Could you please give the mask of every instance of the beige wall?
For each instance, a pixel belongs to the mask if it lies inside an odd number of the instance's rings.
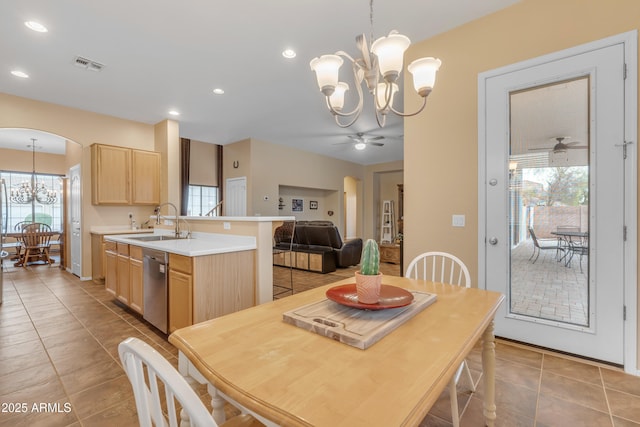
[[[399,218],[398,205],[398,185],[403,183],[403,171],[391,171],[391,172],[377,173],[379,184],[379,195],[378,202],[374,205],[376,208],[375,214],[376,222],[376,239],[381,240],[380,229],[382,219],[381,214],[383,201],[388,200],[393,201],[394,217],[394,225],[393,223],[394,236],[398,234],[397,223]]]
[[[360,165],[300,150],[286,146],[253,139],[248,139],[223,146],[224,179],[242,176],[247,176],[247,214],[266,216],[293,215],[289,210],[280,211],[278,207],[279,187],[284,186],[322,190],[329,190],[323,199],[325,212],[332,209],[335,213],[331,220],[342,230],[341,214],[343,206],[344,176],[351,176],[362,181],[366,169]],[[239,168],[233,168],[233,161],[239,161]],[[308,208],[308,201],[305,201],[305,212]]]
[[[359,224],[357,220],[358,216],[358,212],[361,208],[358,203],[359,199],[358,194],[362,192],[358,190],[359,183],[362,182],[350,176],[344,177],[344,215],[343,213],[344,221],[343,228],[341,232],[345,239],[351,239],[361,235],[362,226],[360,223],[360,229],[357,228]]]
[[[31,151],[4,149],[0,148],[0,170],[16,172],[32,172],[33,168],[33,155]],[[68,168],[66,165],[66,160],[64,155],[60,155],[47,153],[40,153],[36,152],[35,159],[36,172],[44,174],[66,175]]]
[[[181,192],[181,157],[179,131],[179,126],[178,122],[171,120],[165,120],[154,125],[154,145],[152,151],[161,152],[161,184],[160,188],[161,194],[160,198],[162,202],[172,202],[180,214]],[[167,208],[163,208],[161,213],[168,214],[174,214],[172,210]]]
[[[145,124],[0,93],[0,127],[35,129],[55,134],[80,145],[70,149],[66,166],[63,162],[58,166],[65,169],[54,173],[67,173],[68,167],[81,162],[82,168],[83,267],[81,276],[88,279],[91,275],[91,243],[89,230],[92,226],[128,225],[128,212],[132,212],[138,224],[142,224],[152,213],[152,206],[95,206],[91,204],[91,163],[90,144],[99,143],[161,152],[163,177],[161,184],[161,200],[179,204],[179,125],[176,121],[166,120],[155,125]],[[224,175],[223,179],[246,176],[248,197],[247,203],[248,215],[280,215],[277,207],[278,187],[282,185],[334,190],[335,194],[325,196],[323,203],[326,209],[335,206],[333,220],[342,228],[341,214],[343,207],[344,176],[353,176],[358,182],[358,191],[362,195],[366,173],[371,175],[376,168],[366,168],[360,165],[257,140],[248,139],[224,147],[223,161]],[[375,212],[370,199],[360,197],[358,204],[358,236],[363,235],[362,224],[373,223],[368,217],[370,212]],[[265,195],[269,197],[268,204],[264,199]],[[237,161],[238,169],[232,166]]]
[[[364,217],[364,231],[362,235],[363,238],[371,238],[375,239],[379,235],[380,221],[379,212],[381,209],[382,200],[381,191],[381,176],[386,176],[391,173],[403,172],[404,166],[403,161],[391,162],[367,166],[365,171],[364,192],[364,208],[367,214]],[[383,178],[383,182],[387,181]]]
[[[416,117],[405,120],[405,259],[411,259],[424,250],[441,250],[453,252],[461,258],[469,268],[473,282],[477,283],[478,261],[477,243],[478,233],[478,155],[478,108],[478,74],[496,68],[639,28],[640,24],[640,2],[633,0],[525,0],[516,5],[412,46],[406,58],[407,62],[422,56],[438,56],[443,62],[434,91],[430,96],[425,112]],[[466,214],[466,227],[453,229],[451,225],[451,214]],[[407,99],[405,108],[410,110],[415,107],[415,98]]]
[[[82,230],[83,260],[82,277],[91,277],[90,239],[89,228],[94,225],[119,225],[128,223],[128,212],[133,212],[139,222],[150,214],[150,207],[116,206],[104,207],[91,205],[90,144],[101,143],[154,151],[154,126],[84,111],[0,93],[0,127],[36,129],[61,136],[82,146],[81,160],[82,166],[82,215],[83,221]],[[79,149],[74,149],[73,154],[73,164],[77,164],[80,158]]]
[[[217,159],[218,145],[191,140],[190,145],[189,176],[189,182],[191,185],[214,186],[218,186],[218,170]]]
[[[232,178],[246,177],[247,181],[247,215],[253,215],[252,180],[251,150],[252,146],[250,139],[247,139],[223,146],[223,182],[220,187],[223,189],[222,200],[226,198],[225,191],[226,180]],[[223,201],[222,210],[222,215],[226,214],[226,207]]]

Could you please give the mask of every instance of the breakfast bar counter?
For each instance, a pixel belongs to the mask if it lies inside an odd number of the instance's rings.
[[[195,232],[191,238],[185,238],[162,240],[145,240],[150,237],[149,234],[134,234],[112,235],[105,236],[105,240],[123,243],[191,257],[224,253],[252,250],[256,250],[256,238],[252,236],[238,236],[225,234],[205,233]],[[155,232],[155,236],[161,235],[171,237],[170,233],[159,234]]]

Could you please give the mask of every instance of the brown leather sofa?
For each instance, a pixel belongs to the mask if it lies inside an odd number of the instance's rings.
[[[363,243],[361,238],[352,239],[343,242],[338,229],[331,221],[300,221],[295,223],[295,230],[292,243],[291,236],[293,222],[288,222],[277,228],[274,234],[275,250],[290,250],[294,252],[322,254],[322,273],[335,271],[336,267],[342,268],[357,265],[360,261]]]

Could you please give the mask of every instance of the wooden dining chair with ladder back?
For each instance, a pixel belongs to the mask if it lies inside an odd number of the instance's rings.
[[[22,247],[22,251],[18,264],[25,268],[29,262],[42,261],[49,265],[53,264],[53,260],[49,257],[50,244],[52,233],[49,225],[42,223],[32,223],[23,225],[20,240]]]

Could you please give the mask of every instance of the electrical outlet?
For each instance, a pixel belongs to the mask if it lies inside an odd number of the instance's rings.
[[[231,229],[231,225],[230,222],[223,222],[223,226],[224,230],[229,230]]]
[[[131,219],[133,219],[133,213],[131,212],[128,213],[128,218]]]

